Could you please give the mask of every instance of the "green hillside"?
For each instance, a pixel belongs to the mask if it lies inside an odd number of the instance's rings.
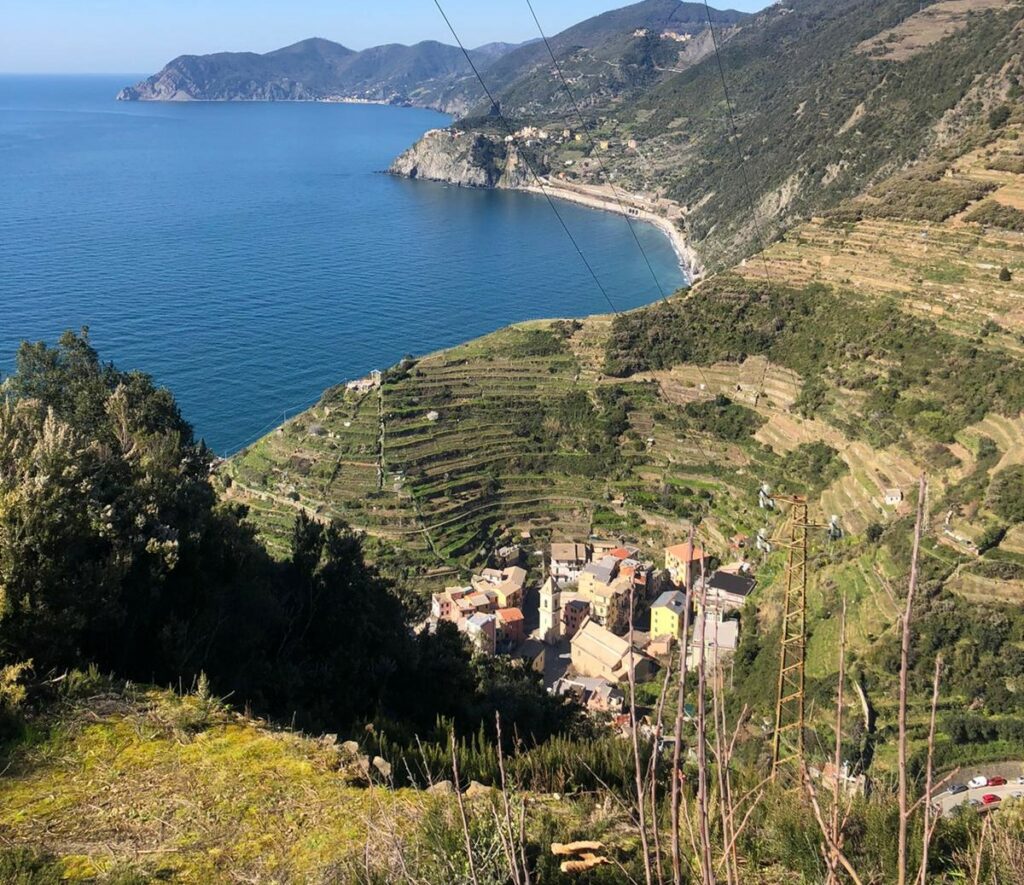
[[[629,314],[527,322],[444,351],[405,359],[378,377],[328,389],[318,403],[222,464],[197,442],[168,390],[102,362],[85,334],[23,348],[0,397],[0,879],[23,883],[180,881],[481,883],[644,882],[899,882],[900,782],[909,790],[907,869],[917,874],[928,821],[936,825],[924,881],[1024,883],[1024,812],[1009,783],[1002,799],[933,819],[927,778],[1024,775],[1024,136],[1021,1],[795,0],[723,29],[723,62],[735,102],[738,138],[727,133],[717,59],[702,57],[640,83],[600,79],[587,104],[608,167],[628,188],[682,208],[692,241],[711,270],[691,289]],[[654,561],[691,534],[721,563],[746,554],[759,582],[740,614],[739,645],[728,667],[680,670],[671,655],[636,693],[645,727],[549,693],[532,661],[476,653],[452,624],[423,625],[429,591],[466,581],[503,543],[520,543],[530,558],[553,541],[615,539]],[[789,524],[782,495],[806,494],[810,510],[806,675],[806,779],[769,778]],[[636,51],[622,24],[667,8],[653,1],[580,27],[611,54],[558,45],[584,71]],[[601,183],[589,142],[534,146],[567,183]],[[531,122],[562,121],[549,72],[533,69],[502,92],[525,113],[532,96],[547,109]],[[825,768],[838,756],[871,783],[866,796],[832,794]],[[904,667],[901,625],[912,572],[917,575]],[[680,847],[673,851],[672,788],[681,796]],[[736,550],[734,535],[760,536],[773,548]],[[906,739],[900,740],[900,679],[907,677]],[[780,507],[762,510],[757,493],[767,484]],[[677,721],[682,743],[677,765],[667,739]],[[661,40],[640,45],[657,71]],[[597,843],[556,855],[556,845],[576,840]],[[584,875],[560,866],[583,857]],[[544,565],[528,558],[532,586]],[[539,57],[534,45],[505,56]],[[932,733],[933,676],[940,672]],[[920,552],[912,552],[919,504]]]

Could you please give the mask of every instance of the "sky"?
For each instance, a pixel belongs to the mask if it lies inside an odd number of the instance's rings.
[[[329,38],[357,50],[389,42],[414,43],[427,38],[453,42],[432,0],[168,0],[0,0],[0,73],[153,73],[177,55],[241,50],[265,52],[314,36]],[[465,43],[474,46],[493,41],[519,42],[538,36],[524,0],[442,0],[442,5]],[[534,0],[534,9],[549,35],[598,13],[628,4],[628,0]],[[712,7],[755,11],[768,5],[770,0],[713,0]]]

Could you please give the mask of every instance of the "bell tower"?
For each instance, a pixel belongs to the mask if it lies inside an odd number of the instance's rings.
[[[542,641],[549,644],[556,644],[561,637],[562,629],[562,616],[560,602],[560,594],[553,579],[549,577],[545,582],[540,591],[539,622]]]

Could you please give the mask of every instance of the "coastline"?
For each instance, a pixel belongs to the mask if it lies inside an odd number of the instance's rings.
[[[656,213],[638,204],[643,202],[635,195],[619,189],[613,194],[592,186],[580,185],[570,186],[544,178],[543,188],[537,185],[526,185],[508,189],[542,196],[546,195],[590,208],[608,212],[653,225],[661,230],[670,240],[684,274],[691,285],[703,276],[703,269],[697,254],[689,244],[684,235],[670,218]]]

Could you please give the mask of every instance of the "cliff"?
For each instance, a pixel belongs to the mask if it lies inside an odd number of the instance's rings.
[[[441,182],[469,187],[492,188],[518,188],[531,184],[532,176],[528,165],[516,145],[506,145],[503,139],[487,134],[445,130],[434,130],[429,132],[415,144],[396,159],[388,171],[397,176]],[[532,160],[539,171],[544,171],[542,157]]]

